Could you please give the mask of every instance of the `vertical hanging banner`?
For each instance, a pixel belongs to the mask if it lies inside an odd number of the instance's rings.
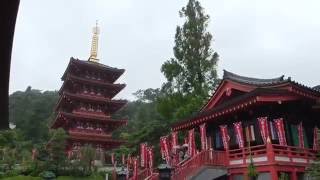
[[[32,160],[35,160],[36,158],[37,151],[34,147],[32,150]],[[72,157],[71,156],[71,150],[68,150],[68,158]]]
[[[184,144],[188,144],[189,141],[187,136],[186,138],[185,136],[184,140]]]
[[[165,159],[165,156],[164,148],[163,144],[164,146],[163,141],[163,137],[160,137],[160,150],[161,158],[164,159]]]
[[[236,134],[237,141],[239,146],[239,148],[244,148],[244,143],[243,132],[242,125],[241,121],[239,122],[237,122],[233,123],[235,132]]]
[[[127,170],[126,179],[128,180],[130,175],[130,168],[131,158],[129,153],[127,157],[127,163],[126,161],[127,165]]]
[[[166,164],[167,162],[169,165],[170,161],[169,147],[168,140],[168,136],[164,136],[160,138],[160,146],[162,157],[162,158],[166,160]]]
[[[141,167],[145,167],[146,163],[146,147],[147,147],[146,143],[141,143],[140,146],[140,165]]]
[[[150,175],[151,175],[153,171],[153,158],[154,160],[153,156],[154,156],[153,152],[153,148],[152,147],[148,147],[147,150],[148,154],[147,152],[148,156],[148,165],[149,169],[150,173],[149,171]]]
[[[126,164],[125,159],[125,154],[122,154],[122,165],[125,165]]]
[[[301,121],[298,125],[298,131],[299,145],[300,148],[304,148],[304,139],[303,128],[302,123]]]
[[[313,134],[314,138],[313,139],[313,150],[318,150],[319,149],[318,134],[318,128],[316,127],[314,127]]]
[[[173,155],[172,164],[172,165],[176,165],[178,163],[179,159],[177,152],[178,142],[178,132],[175,131],[171,133],[171,151]]]
[[[283,146],[287,146],[287,144],[286,140],[284,127],[283,118],[277,118],[279,119],[274,119],[274,122],[276,127],[279,140],[279,144]]]
[[[189,139],[188,144],[188,155],[191,157],[195,155],[196,154],[195,139],[194,129],[192,129],[188,131],[188,141]]]
[[[207,150],[207,140],[206,129],[206,125],[205,123],[199,126],[200,130],[201,144],[201,150]]]
[[[221,134],[224,148],[226,150],[230,149],[229,148],[229,139],[230,139],[228,134],[227,125],[221,125],[219,126],[220,128]]]
[[[176,149],[178,145],[178,132],[175,131],[171,133],[171,137],[172,141],[171,142],[172,152],[174,152],[175,154],[176,150]]]
[[[115,157],[114,153],[111,153],[111,162],[113,166],[115,163]]]
[[[265,145],[267,142],[267,140],[269,136],[269,131],[267,117],[262,117],[258,118],[258,121],[261,135],[262,139]]]
[[[138,159],[135,157],[133,160],[133,180],[138,180]]]

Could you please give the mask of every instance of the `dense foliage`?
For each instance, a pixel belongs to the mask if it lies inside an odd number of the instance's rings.
[[[15,92],[9,96],[9,121],[14,124],[15,124],[17,129],[21,131],[22,135],[33,143],[41,143],[48,140],[48,135],[49,130],[48,126],[54,111],[54,107],[59,97],[57,91],[46,91],[42,92],[39,90],[33,89],[29,86],[24,92],[20,91]]]
[[[175,38],[175,46],[173,47],[174,57],[167,61],[162,65],[161,69],[167,80],[162,87],[163,96],[159,98],[158,108],[160,113],[167,119],[174,121],[178,119],[185,118],[198,111],[209,96],[210,92],[212,92],[218,81],[217,76],[217,68],[218,54],[212,50],[211,46],[212,36],[207,30],[209,20],[209,16],[205,14],[204,10],[198,1],[194,0],[189,0],[187,5],[180,12],[180,17],[185,19],[183,26],[177,26]]]

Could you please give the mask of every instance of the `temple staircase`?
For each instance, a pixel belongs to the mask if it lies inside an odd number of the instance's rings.
[[[188,177],[187,179],[190,180],[218,180],[226,179],[227,177],[227,169],[223,167],[219,166],[204,166],[199,169],[199,170],[194,173],[194,175]]]
[[[225,151],[220,151],[206,150],[197,154],[188,160],[183,163],[178,165],[175,169],[172,176],[172,179],[179,180],[186,180],[215,179],[223,176],[227,174],[227,170],[223,167],[225,167]]]

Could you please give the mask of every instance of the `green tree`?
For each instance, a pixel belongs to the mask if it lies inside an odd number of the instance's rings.
[[[96,154],[95,148],[94,150],[90,145],[86,145],[82,147],[81,146],[80,152],[81,156],[80,154],[80,163],[83,167],[84,168],[84,172],[85,172],[89,174],[91,174],[94,160],[95,160]]]
[[[43,92],[39,90],[33,89],[29,86],[24,92],[20,91],[15,92],[9,96],[9,122],[15,124],[17,129],[21,131],[26,140],[30,140],[34,143],[38,143],[40,144],[48,140],[49,134],[48,125],[52,118],[53,114],[54,107],[59,97],[57,91],[45,91]]]
[[[58,174],[60,169],[64,170],[67,164],[67,159],[65,151],[66,147],[66,140],[68,136],[67,135],[63,128],[60,128],[56,130],[51,130],[50,134],[51,136],[47,146],[48,152],[50,154],[50,158],[51,170]]]
[[[158,108],[160,112],[165,118],[172,119],[177,119],[184,118],[197,111],[208,97],[210,92],[213,91],[218,81],[217,76],[217,68],[218,54],[211,49],[212,35],[207,30],[209,20],[209,16],[205,14],[203,9],[198,1],[194,0],[189,0],[187,5],[180,12],[180,17],[186,19],[182,27],[177,26],[176,30],[174,52],[174,57],[167,61],[162,65],[161,70],[168,81],[162,85],[163,96],[159,98]]]

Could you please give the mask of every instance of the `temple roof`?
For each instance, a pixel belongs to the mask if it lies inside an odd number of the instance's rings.
[[[82,60],[71,58],[72,61],[76,63],[85,65],[91,67],[98,68],[102,68],[102,69],[111,71],[116,72],[122,72],[123,74],[124,70],[125,69],[120,69],[113,67],[109,66],[96,62],[89,61],[85,60]]]
[[[214,116],[216,117],[224,114],[231,113],[240,109],[245,108],[250,105],[253,105],[257,103],[262,102],[264,101],[263,97],[279,96],[279,99],[275,98],[272,100],[278,102],[278,100],[285,99],[292,100],[293,96],[294,93],[284,89],[264,88],[257,88],[257,89],[234,98],[223,103],[211,109],[205,111],[201,111],[186,119],[173,124],[173,129],[180,129],[180,126],[185,124],[189,122],[194,122],[197,120],[210,116]],[[268,103],[271,100],[267,100]]]
[[[319,91],[320,91],[320,85],[313,87],[314,90]]]
[[[172,125],[173,130],[189,128],[196,124],[198,124],[212,119],[223,114],[232,113],[248,105],[245,104],[266,103],[277,103],[283,101],[293,101],[305,98],[315,100],[320,99],[320,85],[312,88],[291,80],[290,77],[286,79],[282,76],[269,79],[263,79],[241,76],[224,70],[223,78],[218,87],[206,104],[201,109],[197,114]]]
[[[225,70],[224,69],[223,79],[227,79],[238,82],[248,84],[260,86],[266,85],[275,84],[286,82],[287,82],[291,79],[290,78],[286,79],[284,79],[284,75],[283,75],[279,77],[269,79],[265,79],[255,78],[243,76],[238,75]]]
[[[91,61],[75,59],[76,58],[71,57],[68,65],[62,77],[62,79],[63,81],[70,70],[70,69],[72,65],[85,67],[87,69],[93,69],[96,71],[100,70],[101,71],[111,74],[112,74],[112,77],[109,77],[112,79],[109,79],[111,83],[112,83],[118,79],[124,72],[125,70],[112,67],[96,62],[91,62]]]

